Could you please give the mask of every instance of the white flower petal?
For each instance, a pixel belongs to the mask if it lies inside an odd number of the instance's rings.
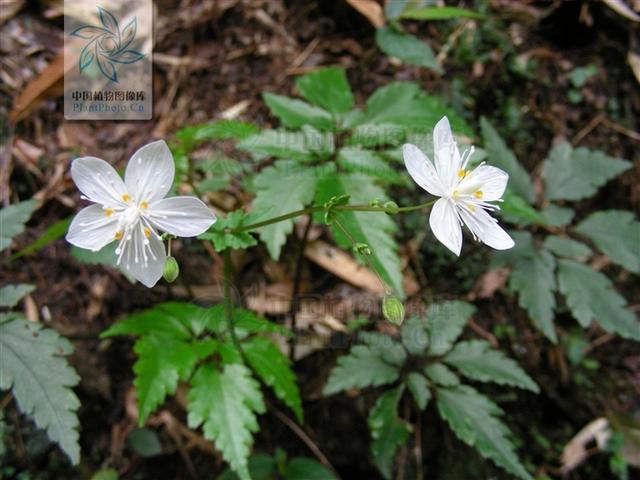
[[[107,217],[103,208],[99,205],[92,205],[81,210],[74,218],[65,237],[68,242],[78,247],[94,251],[98,251],[106,245],[115,239],[115,233],[118,227],[118,223],[115,217]]]
[[[445,192],[445,188],[440,179],[433,165],[426,155],[416,146],[411,144],[405,144],[403,147],[403,154],[405,165],[409,173],[415,182],[425,190],[433,195],[439,196],[443,196]]]
[[[165,141],[160,140],[143,146],[132,155],[125,172],[125,185],[137,203],[144,201],[149,202],[163,198],[169,191],[173,183],[175,168],[172,155]]]
[[[154,286],[162,276],[166,259],[166,254],[164,245],[157,233],[152,232],[148,240],[149,244],[145,245],[144,241],[146,240],[139,224],[134,228],[128,241],[124,243],[122,257],[120,261],[120,266],[128,273],[147,287],[150,288]]]
[[[435,166],[442,183],[449,189],[453,187],[458,179],[457,173],[461,167],[461,156],[453,136],[449,122],[445,115],[436,125],[433,132]]]
[[[459,256],[462,245],[462,232],[454,204],[450,199],[441,198],[433,205],[429,220],[430,226],[436,238],[455,254]]]
[[[159,229],[174,235],[182,237],[191,237],[199,235],[207,230],[216,220],[214,213],[202,201],[194,197],[180,196],[159,200],[149,205],[148,214],[150,221]]]
[[[96,203],[107,206],[116,206],[122,204],[122,195],[127,193],[126,188],[122,180],[115,170],[110,164],[103,160],[95,157],[82,157],[74,160],[71,165],[71,176],[79,190],[90,200]]]
[[[485,165],[481,165],[476,168],[466,177],[461,181],[458,187],[460,192],[472,194],[479,189],[482,193],[481,200],[486,201],[492,201],[499,200],[504,193],[508,182],[509,176],[506,172],[496,167]]]
[[[498,224],[497,220],[490,215],[482,208],[476,208],[474,212],[470,212],[464,208],[460,208],[459,211],[462,219],[467,226],[478,239],[487,245],[498,250],[505,250],[514,247],[514,241]]]

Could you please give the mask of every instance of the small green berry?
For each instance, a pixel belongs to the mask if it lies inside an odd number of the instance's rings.
[[[401,300],[393,295],[388,294],[384,296],[382,303],[382,311],[385,318],[392,323],[399,326],[403,323],[405,314],[405,310]]]
[[[175,281],[179,275],[180,271],[179,266],[175,258],[169,255],[166,259],[163,272],[163,277],[167,282],[171,283]]]

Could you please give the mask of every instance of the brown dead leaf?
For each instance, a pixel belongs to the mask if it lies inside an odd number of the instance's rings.
[[[385,23],[384,13],[381,5],[373,0],[346,0],[349,5],[350,5],[368,19],[371,24],[376,28],[381,28]]]
[[[608,6],[619,14],[630,20],[634,22],[640,22],[640,16],[629,7],[624,1],[620,0],[603,0]]]
[[[0,0],[0,26],[2,25],[12,18],[24,7],[25,1],[23,0]]]
[[[487,299],[493,297],[496,292],[504,287],[508,278],[510,271],[508,268],[503,267],[493,270],[491,270],[482,275],[476,282],[472,290],[468,295],[468,299],[472,301],[476,299]]]
[[[605,447],[611,435],[608,419],[601,417],[594,420],[588,424],[581,430],[566,444],[562,454],[562,463],[561,472],[565,475],[583,463],[589,456]],[[587,445],[594,442],[596,445],[595,449],[587,449]]]

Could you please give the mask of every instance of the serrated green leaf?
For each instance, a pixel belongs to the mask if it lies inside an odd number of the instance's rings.
[[[545,183],[545,195],[548,200],[578,200],[589,197],[596,193],[598,188],[633,166],[630,162],[609,156],[600,151],[587,149],[582,147],[574,150],[568,142],[564,142],[552,148],[543,164],[542,176]]]
[[[192,387],[188,394],[188,424],[190,428],[196,428],[202,425],[205,438],[213,441],[231,467],[242,480],[249,480],[248,459],[253,441],[253,434],[260,429],[255,415],[266,411],[259,383],[252,378],[250,370],[241,364],[225,365],[224,370],[219,372],[213,364],[204,364],[199,367],[191,381]]]
[[[518,293],[519,305],[526,310],[536,326],[550,340],[555,343],[557,339],[554,324],[555,295],[556,285],[554,273],[556,264],[555,259],[552,254],[545,250],[536,250],[534,255],[518,259],[514,263],[512,272],[509,278],[509,287]]]
[[[562,207],[554,204],[550,204],[540,212],[545,220],[546,224],[557,227],[562,227],[568,225],[572,220],[575,215],[575,211],[568,207]]]
[[[284,125],[291,128],[299,128],[305,125],[310,125],[321,130],[331,130],[333,122],[330,113],[323,109],[309,104],[300,100],[280,95],[269,93],[263,93],[263,98],[273,115],[279,118]]]
[[[249,223],[247,214],[242,210],[235,210],[227,214],[226,218],[222,219],[219,217],[210,230],[202,234],[198,238],[211,241],[214,245],[216,251],[220,252],[228,248],[235,249],[245,249],[257,244],[257,240],[248,232],[231,232],[227,229],[237,229],[244,225]]]
[[[354,99],[344,69],[339,67],[328,67],[310,72],[295,79],[295,85],[302,96],[312,104],[317,105],[334,114],[339,114],[347,112],[353,105]]]
[[[72,246],[70,252],[75,259],[83,263],[90,265],[102,265],[113,268],[123,274],[127,279],[133,283],[135,279],[117,264],[118,255],[116,255],[115,251],[117,247],[117,242],[111,242],[98,251],[95,252],[90,250],[83,249],[76,246]]]
[[[501,351],[492,349],[488,342],[481,340],[461,341],[444,357],[444,361],[457,369],[464,375],[474,380],[514,386],[529,390],[538,393],[539,389],[535,382],[512,359],[505,357]]]
[[[431,398],[431,393],[426,379],[421,373],[412,372],[407,375],[406,384],[420,410],[424,410]]]
[[[536,210],[524,199],[507,188],[503,196],[503,201],[500,205],[500,209],[499,214],[504,217],[508,221],[525,225],[532,223],[542,224],[546,223],[545,219],[540,212]]]
[[[316,188],[317,177],[313,171],[302,171],[291,168],[289,163],[279,162],[272,166],[264,169],[255,177],[254,184],[257,190],[256,197],[253,202],[253,209],[257,212],[262,212],[270,217],[276,217],[302,208],[312,201]],[[287,235],[293,230],[293,219],[272,224],[261,228],[259,232],[260,238],[266,245],[271,256],[275,261],[279,258],[282,247],[285,243]]]
[[[390,480],[392,473],[393,461],[398,448],[407,443],[411,430],[411,426],[406,422],[398,418],[396,411],[398,404],[403,392],[403,387],[399,386],[386,392],[379,397],[375,405],[369,414],[368,423],[373,441],[371,446],[374,462],[377,467],[385,478]]]
[[[134,382],[136,389],[136,398],[139,414],[138,425],[143,426],[149,416],[157,407],[163,403],[167,395],[171,395],[175,393],[179,381],[187,381],[195,368],[197,361],[210,355],[215,349],[215,341],[209,340],[191,343],[165,335],[146,335],[135,343],[134,350],[138,357],[133,369],[136,375]]]
[[[251,124],[237,120],[222,120],[204,124],[191,126],[181,129],[176,133],[176,137],[187,146],[188,149],[207,140],[219,140],[232,139],[241,140],[256,133],[260,130],[255,126]]]
[[[402,344],[410,354],[419,356],[425,353],[429,345],[429,340],[426,327],[426,322],[417,317],[411,317],[404,322],[401,328],[401,336]]]
[[[398,31],[389,27],[382,27],[377,29],[376,34],[376,41],[381,50],[387,55],[400,59],[403,63],[428,68],[438,73],[442,73],[442,69],[437,60],[433,51],[429,45],[418,38],[410,34]]]
[[[399,18],[419,20],[442,20],[460,18],[485,19],[485,15],[468,9],[456,7],[425,7],[421,8],[414,8],[406,10],[399,15]]]
[[[351,348],[349,354],[340,357],[336,365],[331,372],[323,393],[326,396],[348,389],[358,389],[373,386],[377,386],[391,383],[399,378],[399,367],[383,359],[383,349],[364,345],[357,345]]]
[[[458,338],[469,319],[474,313],[476,309],[473,305],[460,301],[445,301],[447,302],[436,303],[429,306],[426,316],[426,322],[430,345],[429,346],[429,353],[434,356],[441,355],[450,350],[453,344]]]
[[[400,298],[404,298],[400,260],[397,253],[397,244],[392,236],[397,229],[396,225],[389,216],[375,212],[350,212],[346,211],[338,213],[340,222],[352,237],[355,242],[367,244],[372,252],[369,258],[373,266],[382,278]],[[369,176],[358,174],[336,174],[324,176],[317,184],[316,203],[323,204],[335,196],[347,195],[351,196],[350,202],[354,204],[367,204],[374,199],[385,200],[384,191],[374,183]],[[340,247],[349,249],[353,246],[351,241],[334,222],[331,226],[335,239]]]
[[[11,284],[4,287],[0,288],[0,307],[6,307],[11,308],[15,306],[23,297],[35,290],[35,286],[28,284]]]
[[[50,243],[64,236],[73,217],[70,217],[59,221],[50,226],[44,233],[39,236],[39,238],[29,245],[10,257],[12,260],[34,253]]]
[[[303,422],[303,413],[300,393],[296,381],[295,375],[291,368],[291,363],[288,358],[284,355],[276,345],[268,339],[263,337],[252,337],[242,343],[243,352],[252,369],[256,372],[265,384],[272,387],[277,397],[290,407],[295,414],[299,422]]]
[[[337,478],[328,469],[318,462],[308,458],[298,457],[288,461],[283,470],[283,476],[285,480],[334,480]]]
[[[640,273],[640,224],[632,212],[619,210],[598,211],[592,214],[575,228],[576,232],[587,237],[594,242],[597,248],[610,258],[613,262],[634,273]]]
[[[33,418],[37,426],[45,430],[50,440],[59,444],[74,465],[79,463],[80,452],[77,411],[81,404],[71,388],[79,383],[79,377],[63,356],[72,352],[72,345],[55,331],[37,323],[18,318],[0,324],[0,389],[5,390],[11,389],[20,410]]]
[[[252,480],[273,480],[276,473],[277,463],[275,458],[269,455],[261,453],[257,453],[252,455],[251,455],[248,461],[248,469]],[[216,478],[216,480],[237,480],[240,478],[231,469],[227,468],[223,473]]]
[[[207,313],[207,309],[203,309],[194,304],[183,302],[168,302],[157,305],[151,309],[129,316],[115,324],[101,334],[101,339],[121,335],[165,335],[176,339],[185,340],[192,336],[192,331],[196,330],[194,326],[202,322]]]
[[[589,326],[592,321],[597,321],[605,330],[617,333],[622,337],[640,340],[640,322],[635,314],[626,307],[627,302],[620,294],[615,291],[612,283],[606,276],[586,265],[570,260],[560,260],[558,270],[558,282],[560,291],[565,295],[567,303],[573,315],[583,327]]]
[[[449,425],[455,434],[465,443],[477,449],[482,456],[490,459],[499,466],[516,476],[524,480],[531,480],[531,477],[521,464],[508,437],[510,432],[508,428],[497,418],[503,411],[492,401],[469,386],[461,385],[454,388],[440,388],[437,392],[437,403],[439,414]]]
[[[361,332],[358,337],[365,342],[368,346],[377,351],[384,361],[395,366],[400,367],[405,363],[407,356],[406,352],[400,343],[395,340],[392,336],[376,332]]]
[[[424,372],[429,379],[436,384],[444,386],[455,386],[460,384],[458,376],[443,363],[433,363],[428,365],[424,368]]]
[[[308,161],[313,159],[313,154],[305,136],[302,132],[297,132],[282,130],[263,130],[246,138],[235,145],[237,149],[264,156],[271,156],[283,159],[290,159],[300,161]]]
[[[422,94],[418,84],[411,82],[392,82],[377,89],[366,101],[366,107],[361,116],[358,116],[353,123],[347,126],[352,127],[362,123],[385,123],[389,120],[389,116],[393,117],[398,116],[398,111],[403,112],[411,109],[413,101]]]
[[[354,147],[344,147],[338,152],[337,159],[338,165],[348,172],[361,173],[382,180],[386,183],[403,183],[402,176],[381,157],[375,152]]]
[[[481,128],[484,145],[493,165],[506,171],[509,175],[509,185],[513,192],[517,194],[528,202],[533,203],[535,197],[533,185],[528,173],[522,165],[518,161],[513,153],[508,147],[505,142],[487,119],[483,117],[481,120]]]
[[[544,247],[558,256],[573,257],[579,257],[590,256],[592,253],[591,249],[584,244],[575,240],[568,238],[551,235],[545,238],[543,245]]]
[[[4,250],[10,246],[13,238],[24,231],[26,223],[39,205],[38,200],[28,200],[8,206],[0,210],[0,251]]]

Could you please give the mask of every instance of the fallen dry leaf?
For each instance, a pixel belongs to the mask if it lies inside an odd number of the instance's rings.
[[[601,417],[589,423],[581,430],[566,444],[562,454],[562,465],[561,469],[564,476],[565,475],[580,465],[593,453],[593,448],[588,450],[587,445],[592,444],[594,441],[596,445],[595,450],[600,450],[605,447],[611,435],[608,419]]]
[[[346,0],[349,5],[350,5],[368,19],[373,26],[377,28],[384,26],[385,22],[384,12],[380,4],[373,0]]]

